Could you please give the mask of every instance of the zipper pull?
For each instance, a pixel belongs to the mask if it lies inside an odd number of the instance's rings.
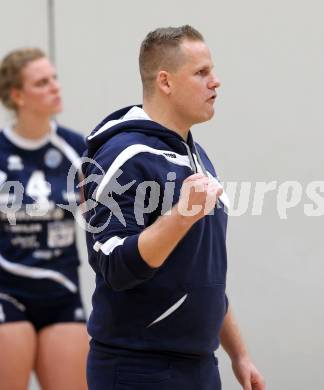
[[[190,165],[193,172],[194,173],[198,173],[198,170],[196,164],[195,164],[193,156],[189,147],[188,144],[183,141],[182,142],[184,145],[187,151],[187,153],[189,160]]]

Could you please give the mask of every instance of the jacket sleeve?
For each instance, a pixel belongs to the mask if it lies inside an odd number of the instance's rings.
[[[138,241],[140,233],[150,224],[151,214],[141,212],[141,205],[147,203],[147,194],[138,192],[138,184],[145,181],[145,177],[152,177],[152,172],[148,170],[144,154],[134,157],[123,165],[112,180],[100,187],[100,183],[104,180],[104,175],[98,183],[91,183],[85,191],[86,198],[96,200],[96,205],[88,214],[87,220],[88,224],[88,242],[92,247],[88,248],[90,256],[90,263],[97,273],[101,274],[107,284],[114,290],[119,291],[129,289],[152,278],[159,268],[151,268],[142,258],[138,248]],[[88,169],[85,179],[95,172]],[[102,164],[104,171],[108,171]]]

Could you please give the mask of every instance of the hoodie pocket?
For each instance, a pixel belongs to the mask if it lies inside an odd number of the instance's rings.
[[[157,313],[147,325],[144,334],[145,340],[159,340],[167,348],[169,342],[169,348],[190,353],[209,353],[217,348],[219,344],[219,334],[223,321],[226,310],[225,297],[225,284],[212,284],[198,285],[189,284],[185,286],[183,294],[177,294],[176,298],[171,298],[169,307]]]

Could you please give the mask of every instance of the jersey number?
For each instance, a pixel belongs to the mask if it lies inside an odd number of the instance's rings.
[[[31,176],[27,184],[26,189],[26,195],[27,195],[33,199],[38,203],[40,203],[48,201],[48,196],[50,195],[51,191],[51,187],[50,183],[45,180],[45,177],[44,172],[40,171],[34,171]]]

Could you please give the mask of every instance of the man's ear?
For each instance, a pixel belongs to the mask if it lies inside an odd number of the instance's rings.
[[[161,92],[162,92],[166,95],[168,95],[171,93],[170,76],[169,72],[163,70],[158,72],[156,79],[157,86]]]

